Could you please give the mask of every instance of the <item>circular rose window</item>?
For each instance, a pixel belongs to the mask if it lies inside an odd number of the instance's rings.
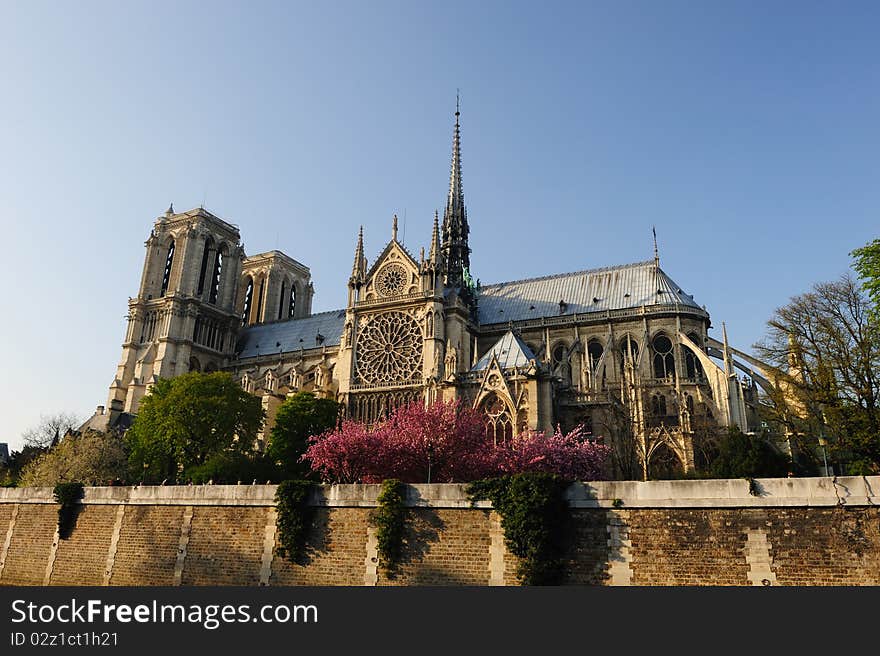
[[[376,279],[376,288],[379,294],[384,297],[399,295],[404,293],[408,277],[405,269],[401,265],[392,263],[382,268],[379,272]]]
[[[386,384],[410,382],[419,379],[422,365],[422,335],[419,324],[412,316],[399,312],[387,312],[371,318],[362,329],[358,337],[357,350],[357,371],[359,379],[368,384]]]

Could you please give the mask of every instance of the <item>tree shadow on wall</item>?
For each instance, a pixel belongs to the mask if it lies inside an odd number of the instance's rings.
[[[402,573],[403,568],[408,566],[415,568],[414,575],[415,580],[422,577],[418,574],[424,570],[420,566],[431,549],[431,545],[439,540],[441,532],[446,528],[446,524],[438,515],[434,509],[426,508],[420,508],[408,511],[408,516],[406,530],[401,551],[400,562],[384,573],[388,580],[392,581]]]
[[[619,533],[613,540],[609,530],[609,518],[605,511],[589,509],[572,509],[570,513],[569,522],[563,533],[563,563],[564,573],[560,584],[567,585],[607,585],[610,579],[609,567],[615,562],[625,562]]]
[[[330,514],[328,508],[315,508],[309,529],[306,534],[301,552],[291,561],[299,566],[306,567],[311,564],[318,555],[325,554],[331,552],[330,539]]]
[[[78,503],[75,505],[59,509],[58,522],[58,535],[60,540],[66,540],[71,537],[75,529],[80,515],[84,507],[82,504]]]

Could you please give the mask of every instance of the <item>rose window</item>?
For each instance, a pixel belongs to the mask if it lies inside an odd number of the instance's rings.
[[[405,269],[401,265],[392,263],[384,267],[378,274],[376,281],[376,289],[381,296],[386,297],[398,295],[404,292],[408,277]]]
[[[419,379],[422,363],[422,335],[419,324],[412,316],[399,312],[389,312],[372,317],[362,329],[358,338],[357,353],[357,372],[361,381],[371,384],[384,384],[415,381]]]

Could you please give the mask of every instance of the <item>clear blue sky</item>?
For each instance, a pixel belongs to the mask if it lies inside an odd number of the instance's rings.
[[[767,317],[790,297],[848,270],[850,250],[880,235],[880,5],[875,2],[522,2],[45,3],[0,1],[0,211],[4,248],[0,263],[5,299],[0,332],[0,439],[18,448],[20,433],[45,413],[66,410],[86,416],[106,400],[124,333],[127,296],[136,295],[150,223],[173,201],[176,210],[204,207],[240,226],[248,254],[279,248],[312,268],[316,312],[343,306],[358,224],[364,224],[370,261],[389,238],[391,214],[405,218],[405,242],[414,252],[429,239],[432,213],[445,203],[456,87],[461,89],[464,184],[472,232],[472,270],[484,283],[649,259],[652,224],[657,226],[664,270],[712,313],[716,336],[726,320],[733,344],[745,349],[762,336]]]

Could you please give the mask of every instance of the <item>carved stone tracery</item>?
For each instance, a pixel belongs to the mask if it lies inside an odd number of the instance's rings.
[[[411,383],[419,380],[422,364],[422,333],[419,322],[409,314],[392,311],[373,316],[366,323],[358,335],[357,356],[357,371],[360,381],[368,384],[381,385],[389,385],[397,383]]]

